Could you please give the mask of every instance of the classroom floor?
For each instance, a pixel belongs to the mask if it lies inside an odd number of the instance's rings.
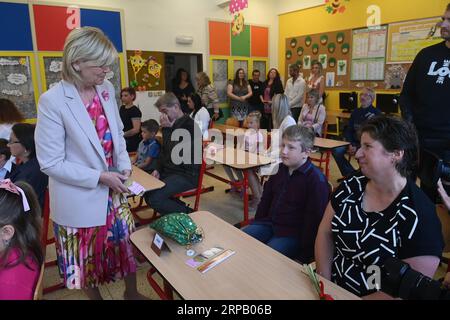
[[[229,186],[208,176],[204,177],[204,186],[214,186],[214,191],[209,193],[202,194],[200,201],[200,210],[209,211],[233,225],[243,220],[243,202],[236,196],[224,192]],[[137,279],[138,289],[141,294],[153,300],[158,300],[160,299],[147,282],[146,274],[150,267],[149,262],[141,263],[138,262]],[[105,300],[122,300],[125,286],[123,280],[100,286],[100,292]],[[43,298],[47,300],[86,300],[88,299],[82,290],[77,290],[61,289],[48,294],[45,294]],[[50,267],[45,270],[44,281],[44,288],[58,283],[61,281],[56,267]],[[338,184],[336,180],[341,176],[334,161],[332,159],[330,169],[330,182],[336,187]],[[441,264],[435,276],[436,280],[444,276],[447,266]],[[53,246],[47,247],[47,260],[53,260],[55,256],[55,251]],[[216,165],[213,172],[222,176],[226,177],[225,173],[222,166]],[[193,207],[194,197],[182,199]],[[250,217],[254,217],[254,211],[250,211]],[[151,209],[147,213],[145,212],[141,215],[151,214]],[[156,279],[161,284],[162,282],[157,275]],[[356,168],[356,163],[353,158],[352,163]],[[175,300],[179,298],[175,293]]]

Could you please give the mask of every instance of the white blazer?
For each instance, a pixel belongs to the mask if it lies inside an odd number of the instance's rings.
[[[50,207],[52,220],[60,225],[71,227],[81,228],[106,225],[106,220],[109,188],[99,183],[100,174],[108,169],[105,156],[94,126],[75,86],[63,80],[39,97],[38,115],[35,133],[36,153],[42,171],[49,176]],[[95,87],[99,96],[110,128],[114,149],[113,157],[114,167],[120,171],[132,168],[123,136],[123,125],[120,118],[113,87],[109,81],[105,80],[103,84]]]

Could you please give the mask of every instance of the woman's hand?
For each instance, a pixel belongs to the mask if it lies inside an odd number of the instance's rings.
[[[438,191],[441,196],[442,199],[444,203],[448,210],[450,210],[450,198],[448,194],[446,192],[442,183],[441,179],[439,179],[438,182]]]
[[[127,187],[122,183],[128,178],[128,177],[124,175],[117,172],[110,172],[106,171],[101,173],[99,181],[102,184],[107,186],[113,190],[113,191],[121,193],[127,193],[128,191]]]
[[[152,176],[158,179],[160,178],[160,173],[156,170],[154,170],[151,174]]]

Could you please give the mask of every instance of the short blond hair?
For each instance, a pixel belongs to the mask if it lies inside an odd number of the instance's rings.
[[[172,107],[176,105],[180,106],[180,104],[178,98],[171,92],[167,92],[169,93],[166,93],[160,97],[158,99],[155,103],[154,106],[159,109],[163,106]]]
[[[375,101],[376,94],[374,89],[369,87],[365,87],[361,90],[364,91],[366,91],[371,98],[373,103],[374,99]]]
[[[303,152],[312,150],[314,146],[315,134],[313,129],[302,126],[293,125],[285,129],[282,135],[282,138],[291,141],[299,141]]]
[[[74,29],[70,32],[65,41],[62,63],[62,78],[65,80],[78,86],[83,85],[83,80],[78,71],[74,69],[73,63],[90,61],[94,62],[99,66],[109,66],[115,63],[118,57],[118,53],[113,44],[108,38],[100,29],[93,27],[82,27]]]
[[[247,115],[247,119],[254,119],[258,122],[260,122],[261,117],[262,119],[262,114],[258,111],[253,111]]]

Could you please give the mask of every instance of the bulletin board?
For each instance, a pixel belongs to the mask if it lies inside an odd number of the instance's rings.
[[[4,98],[13,101],[20,111],[22,112],[26,119],[32,119],[36,118],[37,112],[37,103],[39,94],[38,89],[34,58],[32,52],[0,52],[0,98]]]
[[[287,78],[289,74],[289,65],[296,64],[300,66],[300,71],[306,80],[309,77],[312,64],[315,60],[321,62],[323,67],[323,74],[326,78],[325,84],[327,88],[349,89],[350,85],[351,41],[351,30],[343,30],[339,31],[301,36],[286,39],[286,53],[285,51],[286,67],[285,74]]]
[[[130,86],[135,88],[139,91],[158,91],[165,90],[165,54],[162,52],[155,52],[135,50],[131,51],[127,51],[128,79],[129,79]]]
[[[42,52],[39,55],[39,59],[40,71],[42,87],[44,92],[51,88],[59,82],[62,78],[61,71],[62,73],[62,53],[58,53]],[[119,53],[119,59],[111,67],[111,71],[106,75],[106,79],[110,81],[113,85],[115,90],[116,101],[120,104],[120,92],[122,87],[126,86],[125,82],[121,75],[123,72],[123,55]]]

